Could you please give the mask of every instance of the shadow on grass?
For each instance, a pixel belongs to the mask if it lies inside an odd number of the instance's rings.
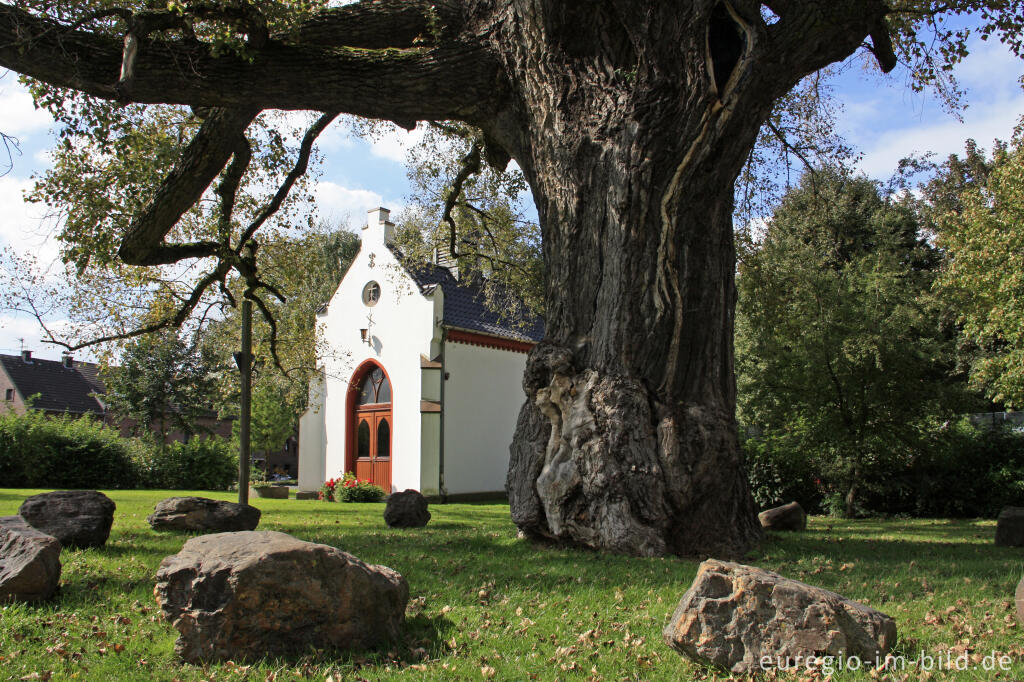
[[[636,604],[646,602],[642,624],[647,637],[656,639],[665,619],[692,581],[699,563],[694,559],[625,557],[593,551],[539,545],[517,538],[507,505],[490,503],[431,505],[432,521],[423,529],[390,529],[383,523],[383,504],[299,503],[281,500],[264,505],[261,529],[281,530],[304,540],[335,546],[369,563],[386,565],[400,572],[409,583],[411,599],[421,599],[421,610],[410,609],[403,635],[406,654],[424,647],[433,657],[446,655],[454,624],[440,612],[445,605],[457,610],[450,617],[470,632],[485,618],[517,624],[517,606],[539,621],[546,610],[575,610],[567,620],[625,622]],[[815,517],[807,532],[769,534],[761,548],[742,560],[870,604],[885,611],[890,599],[910,609],[937,608],[937,601],[958,599],[968,581],[974,581],[973,594],[987,599],[1008,598],[1024,567],[1024,549],[995,547],[991,520],[843,520]],[[151,605],[152,576],[161,560],[197,534],[150,530],[143,520],[130,514],[152,503],[146,497],[128,494],[119,499],[118,519],[108,547],[78,557],[80,575],[71,574],[59,607],[70,610],[96,601],[104,591],[130,592]],[[316,654],[316,660],[353,667],[385,667],[391,659],[386,652],[351,654]],[[133,557],[138,568],[129,577],[113,574],[115,564]],[[5,491],[0,501],[27,497]],[[935,595],[936,604],[925,605],[921,595]],[[95,560],[110,556],[110,564]],[[896,617],[910,619],[905,610]]]

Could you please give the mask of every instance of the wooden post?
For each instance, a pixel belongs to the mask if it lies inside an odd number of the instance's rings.
[[[240,438],[238,496],[239,504],[248,505],[249,497],[250,464],[251,448],[251,397],[252,387],[251,383],[253,362],[252,353],[252,301],[249,297],[248,288],[243,295],[241,314],[241,350],[235,358],[240,370],[240,413],[239,434]],[[255,244],[251,241],[244,246],[245,258],[255,265]]]

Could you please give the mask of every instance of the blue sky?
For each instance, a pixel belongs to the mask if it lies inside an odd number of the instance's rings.
[[[939,158],[962,151],[966,138],[973,138],[987,149],[994,138],[1007,139],[1024,111],[1024,95],[1019,82],[1023,63],[1012,56],[997,42],[972,41],[969,57],[956,73],[966,93],[967,108],[960,112],[963,121],[946,112],[932,95],[913,93],[907,85],[907,73],[901,69],[886,77],[851,67],[836,81],[836,91],[844,107],[837,121],[838,130],[864,155],[859,167],[872,178],[888,179],[900,158],[912,153],[935,152]],[[408,190],[403,162],[405,147],[419,136],[396,131],[371,142],[349,136],[343,126],[336,125],[323,134],[319,146],[326,162],[315,192],[317,210],[322,218],[334,222],[349,217],[353,225],[360,225],[368,209],[379,205],[400,210]],[[48,167],[47,152],[53,142],[52,123],[47,114],[34,109],[29,95],[17,82],[16,74],[0,75],[0,130],[20,140],[20,154],[15,154],[11,170],[0,179],[0,246],[36,253],[44,260],[55,258],[58,249],[50,237],[56,226],[45,215],[45,208],[23,202],[22,193],[31,186],[31,175],[43,172]],[[35,321],[0,312],[0,353],[17,353],[23,343],[39,357],[58,359],[60,354],[58,347],[43,345]]]

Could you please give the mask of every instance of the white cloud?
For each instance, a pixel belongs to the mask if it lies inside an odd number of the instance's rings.
[[[31,252],[40,263],[50,263],[58,257],[59,247],[54,237],[56,224],[55,219],[47,216],[47,208],[43,205],[30,203],[24,200],[24,192],[32,187],[32,181],[7,175],[0,178],[0,244],[10,247],[19,252]]]
[[[364,224],[367,211],[375,207],[383,206],[385,202],[381,195],[373,191],[361,189],[349,189],[332,182],[326,181],[317,184],[313,191],[315,206],[316,211],[321,219],[332,225],[342,222],[347,222],[350,228],[357,229]],[[399,206],[386,206],[395,210]]]
[[[900,160],[912,154],[935,152],[935,161],[942,161],[950,154],[963,152],[965,139],[973,138],[983,147],[989,146],[995,138],[1007,140],[1024,111],[1024,95],[1017,80],[1024,64],[997,41],[971,40],[969,55],[954,73],[965,93],[966,108],[960,112],[962,121],[952,114],[941,111],[940,103],[930,94],[913,93],[907,85],[892,77],[876,83],[875,88],[859,87],[857,98],[846,98],[841,127],[864,154],[860,167],[869,176],[882,179],[890,177]]]
[[[0,316],[0,353],[7,354],[18,354],[22,348],[33,351],[33,357],[52,360],[60,360],[62,347],[49,343],[44,343],[45,333],[35,319],[26,315],[17,315],[5,314]],[[73,354],[76,359],[96,361],[96,356],[87,349],[81,349]],[[57,320],[47,323],[55,334],[59,334],[61,330],[67,328],[67,320]]]
[[[951,153],[963,154],[965,139],[974,138],[982,147],[988,147],[995,138],[1007,140],[1024,110],[1024,94],[1011,100],[998,103],[993,106],[966,112],[963,123],[952,119],[928,125],[922,125],[888,130],[864,146],[864,158],[860,166],[871,177],[886,178],[894,172],[899,160],[913,153],[936,152],[935,161],[942,161]]]
[[[423,138],[424,130],[422,125],[410,132],[396,126],[390,126],[388,131],[374,136],[369,140],[371,153],[376,156],[400,163],[404,163],[407,149],[416,144]]]
[[[30,94],[22,85],[15,80],[12,74],[0,80],[0,131],[8,135],[19,137],[48,130],[53,123],[52,117],[46,112],[35,108]]]
[[[983,92],[995,90],[1005,93],[1021,91],[1017,79],[1024,70],[1024,62],[1010,52],[1007,47],[997,40],[984,41],[979,38],[973,38],[969,44],[969,56],[957,67],[956,75],[962,86],[968,89],[968,101],[978,96],[983,96]]]

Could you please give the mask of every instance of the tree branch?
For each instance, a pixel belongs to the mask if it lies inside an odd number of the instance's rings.
[[[800,149],[793,145],[789,140],[785,132],[778,128],[773,121],[770,119],[765,122],[766,127],[770,130],[784,148],[798,157],[804,165],[806,169],[813,172],[814,168],[813,166]]]
[[[229,247],[233,214],[238,188],[245,173],[249,166],[252,156],[251,146],[243,131],[237,131],[234,144],[235,148],[231,161],[216,191],[221,200],[220,217],[218,223],[218,234],[221,244]]]
[[[295,164],[278,189],[271,201],[259,214],[248,227],[239,240],[235,252],[240,253],[242,248],[263,224],[270,217],[278,210],[294,184],[306,171],[314,142],[318,137],[339,114],[335,112],[322,115],[306,132],[301,143],[298,157]]]
[[[323,46],[343,46],[372,49],[382,49],[390,47],[410,47],[427,44],[435,45],[442,34],[449,35],[461,28],[460,3],[454,2],[418,0],[364,0],[364,1],[325,10],[303,24],[298,33],[299,40]]]
[[[172,263],[187,258],[213,255],[220,245],[215,242],[196,242],[188,244],[168,245],[162,241],[184,213],[195,204],[236,151],[238,139],[258,113],[256,109],[249,108],[241,110],[219,109],[210,113],[156,193],[149,205],[132,221],[119,249],[119,255],[126,263],[138,265],[154,265]]]
[[[269,346],[271,355],[275,365],[286,377],[289,373],[284,369],[279,357],[277,350],[277,325],[276,320],[264,301],[256,294],[254,290],[246,293],[246,296],[256,304],[265,320],[270,328]]]
[[[452,258],[458,258],[457,245],[457,229],[452,213],[461,194],[465,182],[472,176],[480,172],[481,168],[481,152],[480,145],[474,142],[470,150],[462,160],[460,169],[453,181],[451,186],[445,195],[445,203],[441,221],[447,223],[449,227],[449,250]]]
[[[781,19],[767,28],[768,41],[760,60],[767,70],[762,70],[762,76],[775,81],[772,94],[774,98],[788,92],[804,74],[814,72],[854,52],[869,35],[874,42],[873,50],[883,70],[890,70],[895,59],[885,20],[891,9],[881,0],[832,0],[826,4],[815,0],[772,0],[764,3]],[[808,36],[814,36],[814,40],[807,40]]]
[[[873,44],[870,50],[875,56],[882,71],[886,73],[890,72],[897,66],[898,62],[890,34],[888,28],[883,19],[876,28],[871,31],[870,35]]]
[[[71,351],[107,342],[128,339],[155,332],[170,327],[180,327],[189,317],[201,301],[203,296],[208,288],[222,279],[232,267],[228,264],[222,262],[199,281],[183,304],[170,316],[164,317],[150,324],[129,331],[97,337],[83,342],[73,344],[58,340],[47,326],[40,315],[36,315],[36,319],[49,338],[48,343],[61,346]]]
[[[435,48],[369,49],[288,43],[287,37],[269,38],[261,48],[251,45],[244,56],[232,53],[218,54],[214,47],[192,40],[138,40],[128,82],[120,82],[125,58],[123,40],[103,32],[78,30],[10,5],[0,5],[0,65],[60,87],[70,87],[101,98],[142,103],[161,103],[211,107],[331,111],[402,122],[430,119],[472,119],[495,104],[498,67],[482,44],[447,37]],[[380,6],[403,17],[399,2],[384,2]],[[340,25],[341,17],[328,25]]]

